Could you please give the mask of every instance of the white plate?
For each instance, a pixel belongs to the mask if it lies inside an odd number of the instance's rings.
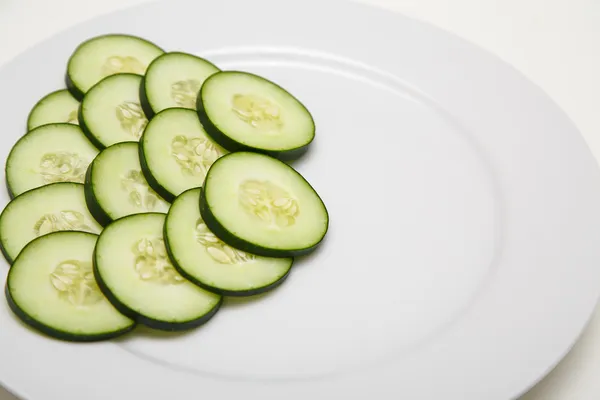
[[[444,32],[398,15],[350,3],[275,0],[169,1],[141,6],[99,18],[62,33],[26,52],[0,70],[2,123],[1,160],[24,130],[26,114],[38,98],[61,86],[67,58],[78,43],[94,35],[113,32],[137,33],[170,50],[182,50],[205,56],[225,69],[238,68],[262,74],[290,89],[314,113],[318,134],[310,153],[295,164],[320,193],[330,210],[331,224],[327,242],[314,256],[298,262],[288,281],[272,293],[250,301],[229,301],[209,324],[188,334],[168,335],[142,331],[108,343],[77,345],[51,340],[25,328],[10,313],[3,300],[0,306],[0,382],[27,400],[242,398],[250,400],[359,399],[503,400],[520,394],[538,380],[566,353],[584,327],[600,292],[600,183],[597,165],[572,123],[538,88],[493,56]]]

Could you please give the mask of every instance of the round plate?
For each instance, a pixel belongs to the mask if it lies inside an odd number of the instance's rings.
[[[308,154],[294,164],[322,196],[331,214],[330,234],[318,252],[297,262],[287,282],[267,295],[242,301],[227,300],[221,311],[205,327],[183,334],[160,334],[143,329],[113,342],[79,345],[54,341],[27,329],[14,318],[3,301],[0,310],[0,381],[27,400],[208,398],[262,400],[336,398],[503,400],[517,396],[541,378],[569,349],[585,325],[600,292],[600,177],[597,165],[572,123],[543,92],[506,64],[474,46],[434,28],[394,14],[355,4],[331,1],[229,0],[222,1],[170,0],[136,7],[99,18],[57,35],[26,52],[0,70],[0,108],[3,112],[1,160],[24,131],[27,113],[39,98],[62,86],[67,59],[78,43],[94,35],[119,32],[139,35],[169,50],[187,51],[207,58],[224,69],[243,69],[273,79],[299,98],[314,115],[318,134]]]

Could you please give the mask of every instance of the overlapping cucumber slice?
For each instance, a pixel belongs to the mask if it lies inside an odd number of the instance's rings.
[[[24,323],[49,336],[62,340],[84,342],[104,340],[120,336],[134,329],[135,321],[117,311],[101,292],[93,275],[92,256],[98,236],[90,233],[68,231],[52,233],[35,239],[25,247],[9,271],[5,293],[10,308]]]
[[[116,308],[129,317],[152,328],[164,330],[183,330],[199,326],[211,319],[220,307],[222,300],[220,295],[207,291],[193,284],[181,276],[173,266],[167,254],[163,240],[163,228],[165,215],[157,212],[133,215],[117,220],[102,231],[94,252],[94,272],[99,286],[104,294]]]
[[[73,96],[79,100],[96,84],[103,79],[109,76],[120,73],[129,73],[143,75],[151,62],[157,57],[164,53],[162,49],[152,42],[136,36],[121,34],[108,34],[91,38],[80,44],[74,51],[68,61],[65,79],[67,87]]]
[[[181,274],[190,280],[207,289],[228,296],[246,296],[258,294],[272,289],[281,284],[289,274],[293,263],[293,258],[276,258],[264,257],[242,251],[228,245],[218,238],[208,227],[201,217],[198,205],[200,196],[200,188],[195,188],[187,191],[178,196],[172,205],[165,222],[164,235],[168,253],[174,265]]]
[[[202,85],[209,76],[221,70],[209,61],[191,54],[179,52],[169,52],[158,57],[149,66],[140,89],[140,95],[142,107],[149,119],[157,113],[167,108],[180,107],[195,110],[197,96]]]
[[[227,155],[216,161],[208,172],[200,198],[200,209],[203,220],[211,231],[225,242],[241,250],[268,257],[290,257],[304,255],[311,252],[321,243],[328,229],[329,219],[327,210],[322,200],[306,179],[286,163],[262,154],[247,152],[235,152]]]

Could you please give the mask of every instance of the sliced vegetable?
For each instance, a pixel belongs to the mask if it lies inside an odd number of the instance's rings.
[[[94,273],[102,291],[118,310],[143,324],[156,329],[167,330],[180,330],[192,328],[203,324],[213,317],[221,305],[222,296],[204,290],[182,277],[172,265],[167,255],[163,240],[163,226],[166,215],[158,213],[149,213],[129,216],[115,221],[105,228],[97,243],[94,259]]]
[[[329,222],[328,213],[322,200],[309,183],[302,176],[286,163],[262,154],[246,152],[238,152],[225,155],[215,162],[208,172],[200,199],[200,209],[201,215],[208,228],[218,237],[232,247],[251,253],[268,257],[289,257],[302,255],[311,252],[321,243],[327,232]]]
[[[206,78],[221,70],[212,63],[202,58],[190,54],[179,52],[169,52],[158,57],[149,65],[140,89],[141,105],[149,119],[155,114],[167,108],[176,107],[188,108],[195,110],[196,106],[196,100],[202,84]]]
[[[87,209],[84,197],[84,188],[82,184],[76,183],[55,183],[27,191],[14,198],[0,214],[0,248],[8,262],[12,263],[24,247],[35,238],[52,232],[70,230],[97,233],[101,232],[101,227],[94,219]]]
[[[195,188],[187,191],[178,196],[170,208],[165,224],[164,237],[168,254],[175,267],[184,277],[208,290],[227,296],[247,296],[262,293],[279,286],[287,277],[293,264],[293,258],[271,258],[259,256],[236,249],[226,244],[214,235],[208,228],[201,217],[198,206],[201,188]]]
[[[139,87],[142,77],[134,74],[115,74],[101,81],[89,90],[82,102],[79,112],[79,122],[84,132],[96,147],[103,149],[113,144],[129,141],[137,141],[141,136],[148,121],[141,108],[138,97]]]
[[[125,142],[113,145],[105,149],[93,160],[86,174],[85,187],[85,197],[88,208],[96,220],[102,225],[106,225],[112,221],[125,216],[139,213],[154,212],[168,212],[169,204],[165,201],[153,190],[149,186],[141,170],[138,154],[138,144],[134,142]]]
[[[45,334],[58,339],[70,341],[95,341],[113,338],[131,331],[135,325],[133,320],[119,313],[103,295],[95,281],[92,268],[92,255],[97,238],[94,234],[79,232],[55,232],[36,239],[25,247],[9,271],[5,292],[8,303],[15,315],[28,325]]]
[[[31,189],[56,182],[74,182],[83,183],[87,167],[99,152],[86,137],[77,125],[65,123],[58,123],[44,125],[36,128],[21,137],[13,147],[7,159],[5,170],[8,190],[11,198]]]
[[[132,35],[116,34],[110,34],[91,38],[80,44],[73,52],[68,62],[66,77],[66,83],[69,90],[75,98],[81,100],[88,90],[102,79],[117,73],[131,73],[143,75],[151,61],[165,52],[156,45],[144,39]]]
[[[254,74],[236,71],[223,71],[210,76],[203,84],[197,102],[197,111],[203,126],[216,142],[229,151],[253,151],[265,153],[277,158],[286,159],[297,158],[307,150],[315,135],[315,125],[311,115],[301,102],[277,84]]]
[[[140,141],[140,162],[145,175],[151,187],[166,200],[171,201],[178,195],[189,188],[201,186],[208,170],[214,161],[227,152],[207,135],[199,121],[195,111],[181,108],[171,108],[160,112],[150,121]]]
[[[90,38],[76,47],[69,59],[65,78],[68,89],[49,93],[32,108],[27,119],[27,133],[12,147],[5,164],[6,183],[11,200],[0,214],[0,249],[11,266],[4,291],[9,307],[18,318],[40,332],[57,339],[84,342],[114,338],[132,330],[137,323],[159,330],[176,331],[191,329],[209,321],[220,309],[224,296],[252,296],[272,290],[287,280],[296,256],[306,255],[320,246],[329,228],[329,214],[322,200],[308,181],[282,160],[294,159],[305,153],[316,136],[313,116],[295,96],[267,78],[241,71],[223,71],[206,59],[178,51],[166,53],[149,40],[126,34],[110,34]]]
[[[72,96],[68,90],[58,90],[47,95],[35,104],[28,117],[27,124],[28,131],[33,129],[39,126],[51,123],[65,123],[78,124],[78,114],[79,102]]]

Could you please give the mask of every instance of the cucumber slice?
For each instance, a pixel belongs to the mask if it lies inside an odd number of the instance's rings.
[[[199,121],[195,111],[181,108],[171,108],[160,112],[150,121],[140,141],[140,162],[145,175],[151,187],[161,196],[168,201],[172,201],[178,195],[189,188],[202,186],[207,171],[214,161],[227,152],[207,135]]]
[[[209,170],[203,187],[200,202],[201,215],[208,228],[218,237],[231,246],[246,252],[269,257],[290,257],[303,255],[311,252],[320,244],[327,232],[329,223],[328,213],[322,200],[309,183],[296,171],[286,163],[258,153],[237,152],[227,154],[216,161]]]
[[[35,105],[30,112],[27,122],[27,129],[31,130],[39,126],[51,123],[65,123],[78,124],[78,114],[79,102],[72,96],[68,90],[58,90],[47,95],[40,100]]]
[[[11,150],[7,158],[5,170],[7,186],[10,196],[14,197],[28,190],[55,182],[74,182],[83,183],[87,167],[98,153],[98,151],[85,136],[78,126],[66,123],[59,123],[40,126],[30,131],[20,138]]]
[[[103,229],[94,219],[87,209],[84,197],[84,185],[77,183],[64,183],[51,184],[24,192],[18,196],[7,205],[0,215],[0,248],[8,262],[12,263],[24,247],[35,238],[52,232],[68,230],[98,233]]]
[[[249,73],[234,71],[224,71],[212,75],[203,83],[197,103],[197,110],[201,121],[207,131],[218,144],[232,152],[245,150],[265,153],[277,158],[286,159],[297,158],[307,150],[315,135],[315,126],[312,116],[303,104],[280,86],[262,77]]]
[[[85,183],[85,198],[88,208],[93,216],[100,224],[105,225],[116,219],[129,215],[154,211],[167,213],[170,205],[165,201],[153,190],[149,186],[141,170],[138,154],[138,144],[134,142],[124,142],[107,147],[94,159],[87,171]]]
[[[156,45],[146,40],[132,35],[110,34],[95,37],[85,41],[76,48],[69,59],[67,68],[66,79],[67,87],[74,97],[81,100],[88,90],[105,77],[120,73],[132,73],[143,75],[151,61],[165,52]]]
[[[6,298],[11,309],[24,323],[45,334],[58,339],[70,341],[95,341],[113,338],[131,331],[135,325],[134,321],[118,312],[102,294],[93,276],[92,257],[97,235],[79,232],[57,232],[35,239],[25,247],[9,271],[5,290]]]
[[[97,242],[94,258],[94,272],[98,283],[102,291],[115,307],[123,313],[152,328],[164,330],[181,330],[196,327],[208,321],[218,310],[222,301],[222,296],[204,290],[185,279],[173,268],[167,255],[163,240],[163,227],[166,215],[158,213],[150,213],[129,216],[115,221],[105,228]]]
[[[79,122],[84,132],[96,147],[103,149],[113,144],[122,142],[139,140],[148,121],[140,106],[138,94],[142,77],[134,74],[116,74],[104,79],[90,89],[82,101],[79,113]]]
[[[167,108],[178,107],[195,109],[197,96],[201,86],[206,78],[221,70],[212,63],[202,58],[190,54],[179,52],[169,52],[158,57],[149,65],[140,89],[141,105],[148,118]]]
[[[198,206],[201,188],[195,188],[187,191],[178,196],[170,208],[165,224],[164,237],[168,254],[177,270],[185,277],[191,281],[211,291],[227,296],[249,296],[265,292],[278,286],[287,278],[293,263],[293,258],[271,258],[258,256],[235,249],[225,244],[213,234],[202,220]]]

